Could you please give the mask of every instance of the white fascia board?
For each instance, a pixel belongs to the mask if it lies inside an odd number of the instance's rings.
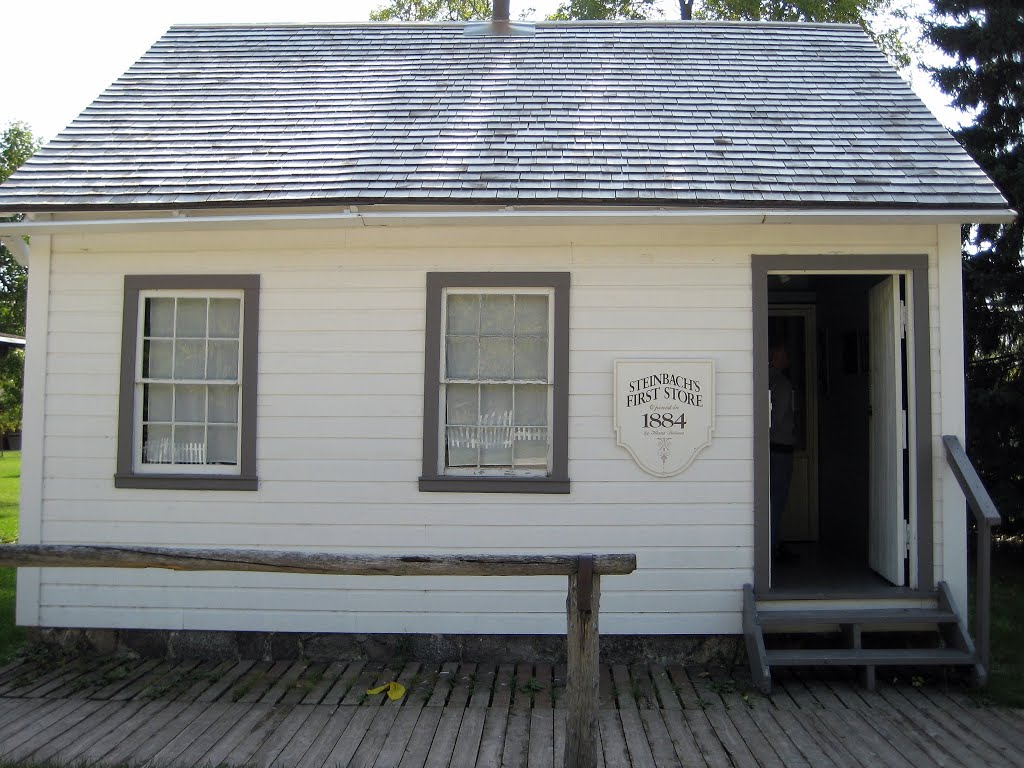
[[[512,207],[449,209],[350,207],[332,211],[306,212],[284,212],[265,209],[257,213],[171,212],[155,215],[112,212],[94,217],[38,221],[29,217],[19,222],[0,224],[0,236],[70,233],[88,231],[123,232],[181,229],[191,230],[353,226],[368,227],[443,225],[562,224],[578,221],[592,224],[597,220],[614,225],[663,223],[746,224],[840,224],[863,223],[878,224],[1009,223],[1016,214],[1008,209],[961,210],[924,209],[916,210],[835,210],[596,208],[516,208]]]

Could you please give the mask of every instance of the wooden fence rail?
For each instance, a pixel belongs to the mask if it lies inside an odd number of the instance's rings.
[[[635,554],[554,554],[532,555],[481,554],[406,554],[394,555],[318,553],[297,551],[70,545],[0,545],[0,567],[77,567],[156,568],[189,571],[245,571],[348,575],[435,576],[508,576],[549,575],[568,576],[567,615],[567,723],[565,757],[565,768],[594,768],[597,764],[597,721],[599,674],[598,659],[600,575],[626,575],[636,570]]]

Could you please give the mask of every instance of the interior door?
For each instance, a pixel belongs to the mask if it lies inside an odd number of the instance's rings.
[[[903,586],[905,579],[905,560],[907,551],[904,500],[903,452],[906,448],[905,413],[903,407],[903,387],[902,342],[904,331],[898,278],[890,276],[872,288],[869,295],[869,401],[870,405],[869,442],[869,562],[872,569],[897,586]]]

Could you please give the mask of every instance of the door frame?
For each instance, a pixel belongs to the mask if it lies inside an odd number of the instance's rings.
[[[769,274],[819,274],[824,275],[905,274],[908,282],[909,324],[915,338],[908,340],[908,394],[914,398],[914,417],[909,426],[913,448],[910,480],[912,484],[910,513],[912,541],[916,540],[916,552],[910,552],[911,584],[916,583],[916,591],[934,590],[930,338],[928,277],[928,257],[924,255],[843,254],[837,255],[753,254],[752,259],[752,313],[754,457],[754,587],[759,594],[770,592],[769,435],[770,406],[768,380],[767,320],[769,307],[767,278]]]

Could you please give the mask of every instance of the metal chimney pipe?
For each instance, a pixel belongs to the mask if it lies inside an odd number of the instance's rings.
[[[493,0],[492,7],[492,21],[503,21],[508,22],[510,19],[510,0]]]

